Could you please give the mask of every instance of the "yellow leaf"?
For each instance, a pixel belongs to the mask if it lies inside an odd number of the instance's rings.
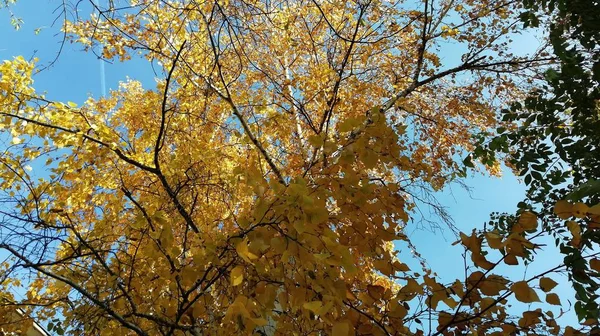
[[[498,234],[494,232],[487,232],[485,235],[489,247],[495,249],[501,249],[502,247],[502,237]]]
[[[328,302],[315,312],[317,316],[318,315],[322,316],[324,315],[332,308],[334,303],[333,301],[330,301]]]
[[[589,210],[589,207],[585,204],[581,202],[577,202],[579,203],[574,204],[572,209],[573,213],[574,216],[578,218],[582,218],[586,217]]]
[[[385,260],[376,260],[374,261],[373,262],[373,266],[379,271],[385,275],[389,276],[394,274],[394,271],[392,267],[392,264]]]
[[[474,287],[478,286],[484,281],[485,277],[484,273],[480,271],[475,271],[468,276],[467,283],[469,286]]]
[[[306,309],[311,311],[316,314],[320,309],[322,306],[322,301],[310,301],[312,302],[307,302],[303,304],[303,307]]]
[[[241,241],[236,244],[236,250],[239,256],[243,258],[246,262],[253,263],[252,259],[253,260],[258,259],[258,256],[255,255],[249,251],[247,241],[246,239]]]
[[[546,302],[553,305],[561,305],[561,303],[558,295],[554,293],[548,293],[546,296]]]
[[[400,302],[396,300],[392,300],[388,305],[388,316],[394,318],[402,319],[406,316],[408,312],[406,308],[405,308],[403,304],[400,304]]]
[[[477,266],[483,269],[488,270],[492,269],[494,266],[494,264],[490,262],[481,254],[475,254],[473,251],[471,258],[475,266]]]
[[[142,216],[139,216],[135,218],[135,220],[131,223],[131,227],[135,229],[140,229],[144,227],[146,223],[146,219]]]
[[[515,283],[511,286],[511,290],[515,293],[516,298],[521,302],[525,303],[540,302],[539,298],[535,291],[531,288],[529,286],[526,281],[520,281]]]
[[[473,231],[472,235],[468,236],[461,231],[460,236],[462,244],[471,252],[471,259],[475,265],[482,268],[487,270],[491,269],[494,265],[493,263],[489,262],[481,252],[481,245],[483,238],[478,237],[475,231]]]
[[[423,292],[423,288],[413,279],[408,279],[407,282],[406,286],[402,287],[400,291],[405,290],[406,292],[422,294]]]
[[[377,285],[368,285],[367,288],[367,290],[369,294],[373,299],[378,300],[382,298],[382,297],[385,292],[385,288],[381,286]]]
[[[206,311],[206,306],[205,304],[201,302],[198,302],[194,304],[192,312],[194,318],[200,318]]]
[[[520,327],[527,328],[528,328],[541,322],[540,317],[542,316],[541,311],[537,310],[535,311],[527,311],[523,313],[523,318],[520,319],[518,323]]]
[[[172,246],[173,244],[174,238],[172,230],[170,226],[166,225],[164,225],[160,233],[159,238],[160,241],[163,246]]]
[[[571,217],[572,215],[572,204],[565,200],[560,200],[555,204],[554,208],[554,212],[559,218],[563,219],[567,219]]]
[[[407,301],[413,298],[418,294],[424,294],[423,287],[418,284],[414,279],[409,278],[406,285],[400,288],[399,295],[403,300]]]
[[[304,222],[305,221],[297,220],[299,221],[295,221],[293,225],[297,232],[300,234],[304,233],[306,230],[306,226]]]
[[[323,144],[323,137],[318,135],[312,135],[308,137],[308,141],[312,146],[316,148],[320,148]]]
[[[497,275],[489,275],[485,280],[481,282],[479,286],[480,290],[484,295],[493,296],[498,295],[501,291],[506,289],[506,284],[509,282],[504,278]]]
[[[581,242],[581,228],[577,222],[571,221],[566,222],[567,227],[573,236],[573,240],[572,238],[571,243],[574,247],[579,247],[579,246]]]
[[[248,298],[242,295],[238,295],[234,301],[228,308],[224,317],[224,321],[228,322],[233,321],[239,316],[244,318],[251,319],[252,317],[249,311],[247,310],[246,305],[248,302]]]
[[[518,220],[518,225],[525,231],[535,230],[537,227],[537,216],[531,212],[527,211],[524,211],[520,216]]]
[[[237,286],[241,284],[243,280],[244,276],[243,275],[243,266],[239,265],[232,269],[230,276],[232,286]]]
[[[597,204],[589,208],[588,213],[594,215],[600,215],[600,204]]]
[[[410,270],[410,269],[407,264],[396,261],[393,264],[395,271],[402,272],[409,272]]]
[[[358,119],[354,118],[349,118],[344,120],[338,124],[338,130],[341,132],[348,132],[352,130],[359,125],[360,125],[360,121]]]
[[[346,336],[348,335],[350,331],[350,327],[349,323],[344,321],[345,322],[337,322],[333,325],[332,332],[332,336]]]
[[[266,319],[262,318],[250,318],[250,319],[256,326],[260,327],[264,326],[268,324],[268,321]]]
[[[149,234],[150,236],[151,237],[155,239],[159,239],[160,236],[162,231],[156,230],[150,230]]]
[[[324,252],[325,253],[313,254],[313,255],[318,261],[322,261],[330,257],[331,255],[330,253]]]
[[[549,278],[545,277],[544,277],[539,280],[540,289],[541,288],[544,292],[548,292],[551,290],[555,287],[556,287],[557,283],[553,280]]]

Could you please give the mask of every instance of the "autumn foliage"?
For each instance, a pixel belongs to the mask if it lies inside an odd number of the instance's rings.
[[[495,270],[500,265],[519,265],[543,255],[536,240],[545,235],[534,212],[522,211],[506,229],[459,233],[456,240],[468,250],[465,278],[444,282],[415,251],[404,261],[397,250],[411,251],[414,246],[406,234],[417,206],[430,203],[433,192],[466,176],[468,168],[463,159],[491,129],[517,126],[499,121],[499,110],[522,96],[552,59],[544,51],[514,56],[509,41],[521,27],[519,2],[492,0],[438,1],[198,1],[112,1],[106,6],[87,4],[92,15],[63,22],[67,39],[112,61],[151,62],[160,73],[155,88],[130,79],[104,97],[88,99],[82,103],[52,101],[33,87],[37,63],[19,56],[0,64],[0,112],[4,145],[0,163],[1,209],[0,248],[12,255],[1,267],[0,315],[20,306],[29,317],[51,322],[52,332],[79,335],[466,335],[575,335],[594,326],[560,327],[546,305],[561,305],[553,275],[566,269],[563,264],[550,265],[547,272],[514,279]],[[560,202],[556,206],[572,236],[572,246],[577,247],[583,229],[570,217],[599,221],[600,208]],[[10,293],[13,286],[26,286],[26,297],[20,300]],[[600,271],[600,260],[585,256],[596,274]],[[31,319],[2,328],[25,329]],[[488,173],[498,174],[498,164],[487,164]],[[508,308],[516,300],[533,306]]]

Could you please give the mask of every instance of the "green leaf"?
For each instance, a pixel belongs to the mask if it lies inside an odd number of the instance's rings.
[[[473,164],[471,155],[469,155],[463,160],[463,164],[468,167],[473,168],[474,168],[474,164]]]
[[[576,188],[566,196],[566,200],[576,201],[581,200],[586,197],[599,194],[600,192],[600,180],[594,180],[596,179],[585,182]]]

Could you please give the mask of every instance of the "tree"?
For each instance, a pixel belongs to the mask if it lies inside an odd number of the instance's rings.
[[[525,211],[507,231],[461,233],[459,241],[471,253],[464,279],[444,283],[414,251],[415,265],[398,257],[393,241],[408,249],[413,246],[404,232],[416,208],[429,201],[430,192],[465,176],[467,167],[458,157],[478,145],[478,134],[504,125],[496,118],[501,107],[522,96],[522,84],[552,61],[542,50],[534,55],[516,56],[509,51],[511,35],[520,28],[518,1],[425,1],[419,2],[343,1],[146,1],[110,2],[107,8],[90,1],[92,16],[63,23],[69,40],[92,50],[102,45],[101,58],[150,62],[163,75],[152,90],[131,79],[105,97],[88,99],[82,104],[52,101],[34,89],[32,76],[37,62],[18,57],[0,64],[0,112],[7,139],[0,170],[3,199],[0,248],[13,256],[3,272],[2,289],[26,278],[27,297],[19,301],[3,290],[1,308],[21,307],[30,316],[52,321],[49,330],[74,334],[211,335],[226,332],[248,334],[416,335],[485,334],[577,334],[575,328],[560,329],[551,313],[540,309],[517,312],[507,309],[510,299],[533,304],[544,291],[549,304],[560,305],[551,276],[565,267],[562,263],[527,279],[512,279],[495,271],[501,263],[512,265],[532,258],[539,232],[535,214]],[[443,60],[444,50],[458,45],[465,51],[456,65]]]
[[[567,0],[563,1],[524,1],[527,11],[521,15],[526,24],[537,26],[544,19],[549,21],[549,39],[558,63],[545,72],[545,85],[532,91],[524,101],[512,104],[511,108],[504,111],[503,118],[519,126],[512,129],[500,128],[494,140],[480,147],[478,155],[486,161],[493,162],[497,154],[509,152],[509,161],[524,178],[529,188],[526,199],[520,204],[520,208],[535,211],[542,220],[544,230],[555,238],[555,242],[565,256],[565,263],[569,269],[569,278],[577,292],[575,310],[580,319],[598,319],[600,312],[598,305],[600,283],[598,281],[598,259],[588,261],[583,256],[595,252],[600,242],[600,210],[597,205],[600,201],[600,118],[598,103],[600,99],[600,26],[596,20],[600,15],[600,2]],[[502,227],[514,220],[514,216],[503,214],[497,217],[496,226]]]

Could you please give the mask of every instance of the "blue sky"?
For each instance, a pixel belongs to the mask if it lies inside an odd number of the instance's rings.
[[[51,26],[58,13],[51,14],[56,8],[57,2],[49,0],[21,0],[13,8],[14,14],[23,19],[23,26],[17,32],[10,24],[10,18],[6,10],[0,10],[0,33],[3,38],[0,44],[0,60],[9,59],[20,54],[27,59],[35,57],[39,58],[39,66],[43,67],[52,61],[60,50],[62,38],[60,31],[61,18],[58,19],[55,25]],[[35,76],[35,86],[38,91],[47,91],[49,99],[76,101],[81,104],[90,94],[97,98],[101,93],[100,62],[92,52],[83,52],[82,45],[68,43],[64,45],[58,61],[51,67],[41,72]],[[119,82],[125,80],[127,76],[147,84],[152,83],[154,75],[148,62],[135,62],[121,63],[114,63],[105,63],[105,69],[107,89],[116,88]],[[39,35],[34,33],[36,28],[41,28]]]
[[[492,212],[514,212],[518,201],[523,200],[525,187],[506,169],[502,178],[491,178],[481,175],[475,175],[466,179],[466,184],[472,188],[470,193],[457,185],[451,185],[436,194],[439,202],[446,207],[458,228],[464,232],[469,232],[474,228],[482,228]],[[52,60],[60,49],[61,35],[55,35],[58,31],[59,26],[49,27],[55,17],[47,15],[55,9],[56,2],[43,0],[22,0],[14,8],[16,15],[22,17],[24,22],[20,30],[16,32],[11,25],[8,12],[0,10],[0,36],[4,36],[0,44],[0,61],[21,55],[27,58],[38,57],[42,66]],[[80,45],[66,43],[57,62],[52,67],[34,76],[37,91],[46,91],[49,99],[81,103],[90,95],[97,97],[102,94],[100,61],[91,53],[84,53]],[[449,231],[433,233],[423,229],[409,229],[408,233],[420,252],[443,280],[450,281],[463,277],[462,247],[450,245],[456,239]],[[130,62],[126,63],[106,64],[105,69],[107,89],[116,88],[119,82],[130,78],[139,80],[148,87],[152,87],[154,74],[147,62]],[[553,247],[553,242],[548,242],[548,246],[538,261],[526,269],[507,270],[516,278],[522,276],[525,272],[530,275],[537,271],[542,271],[556,265],[562,258]],[[525,48],[530,49],[538,43],[532,35],[523,35],[515,40],[514,48],[521,49]],[[566,279],[562,279],[558,288],[559,295],[563,296],[567,294],[572,298],[572,291]],[[456,58],[459,53],[446,55],[448,61]],[[570,312],[568,319],[573,324],[574,314]],[[43,27],[38,35],[34,35],[34,29]]]

